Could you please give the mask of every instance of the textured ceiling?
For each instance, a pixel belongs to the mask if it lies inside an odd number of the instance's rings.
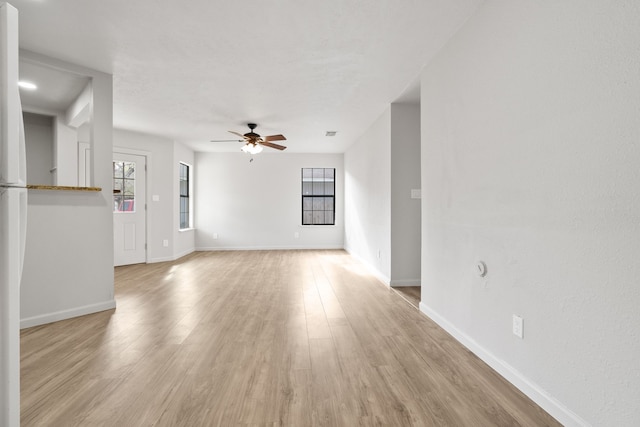
[[[263,135],[283,133],[290,152],[343,152],[393,101],[415,102],[419,100],[417,78],[422,68],[479,6],[482,0],[344,0],[308,1],[304,0],[232,1],[193,0],[182,2],[162,0],[11,0],[20,12],[21,48],[114,74],[114,126],[167,137],[184,143],[199,151],[238,150],[238,143],[210,143],[209,139],[226,139],[232,136],[226,130],[245,132],[247,122],[258,122],[257,132]],[[324,137],[327,130],[338,131],[336,138]]]

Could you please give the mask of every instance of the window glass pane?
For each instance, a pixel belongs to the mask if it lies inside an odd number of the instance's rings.
[[[133,162],[124,162],[124,177],[127,178],[135,179],[135,163]]]
[[[135,202],[133,197],[125,196],[120,206],[120,211],[127,212],[135,212]]]
[[[180,183],[180,195],[183,196],[188,196],[188,181],[181,180]]]
[[[326,170],[325,168],[325,179],[334,181],[335,169],[331,168],[327,168]]]
[[[122,162],[118,162],[114,161],[113,164],[113,173],[114,178],[121,178],[123,177],[124,163]]]
[[[303,168],[302,170],[302,174],[303,180],[310,179],[312,178],[312,169],[310,168]]]
[[[312,195],[312,183],[310,182],[303,182],[303,195]]]
[[[324,200],[324,210],[329,211],[334,211],[334,205],[333,207],[334,198],[332,197],[325,197]]]
[[[322,211],[314,211],[313,214],[313,224],[320,224],[318,225],[324,224],[324,212]]]
[[[324,198],[318,197],[317,198],[313,198],[313,211],[319,211],[324,210]]]
[[[332,182],[325,182],[324,185],[325,186],[324,191],[324,195],[334,195],[334,183]]]
[[[313,223],[313,212],[311,211],[304,211],[303,214],[303,224],[305,225],[309,225]]]
[[[131,179],[125,179],[124,182],[124,195],[131,196],[135,195],[135,181]]]
[[[123,180],[119,179],[114,179],[113,189],[116,190],[116,193],[121,193],[123,189]]]
[[[324,177],[324,169],[320,168],[314,168],[313,171],[313,177],[314,181],[317,180],[322,180]]]
[[[333,211],[325,211],[325,224],[329,224],[332,225],[334,224],[334,216]]]
[[[309,197],[304,197],[303,200],[303,209],[304,211],[308,211],[312,210],[312,201],[313,199]]]
[[[114,198],[114,209],[113,207],[114,212],[115,212],[119,211],[123,196],[119,195],[115,195]]]
[[[313,182],[313,195],[324,195],[324,183],[322,182]]]

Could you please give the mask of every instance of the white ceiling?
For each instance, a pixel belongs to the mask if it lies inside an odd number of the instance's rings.
[[[37,82],[38,90],[20,89],[21,100],[24,109],[36,112],[64,112],[81,93],[90,80],[88,77],[74,74],[33,63],[26,61],[20,61],[20,80],[35,83]]]
[[[343,152],[394,101],[419,102],[419,75],[423,67],[474,12],[484,0],[256,0],[234,1],[192,0],[181,2],[161,0],[10,0],[20,10],[20,35],[22,48],[113,74],[114,82],[114,126],[167,137],[184,143],[199,151],[239,150],[238,143],[212,143],[208,140],[234,138],[227,130],[247,132],[246,122],[258,123],[257,132],[263,135],[283,133],[290,152]],[[337,137],[329,138],[324,136],[328,130],[338,131]]]

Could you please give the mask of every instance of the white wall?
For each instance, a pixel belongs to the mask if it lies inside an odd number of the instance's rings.
[[[391,208],[390,204],[391,180],[391,110],[389,107],[372,125],[344,154],[345,176],[345,249],[370,267],[380,280],[389,285],[391,273]]]
[[[89,76],[93,79],[94,100],[92,121],[94,135],[93,148],[93,182],[103,191],[90,193],[29,190],[27,236],[23,276],[21,284],[21,326],[25,327],[54,321],[115,307],[113,280],[113,249],[112,192],[112,79],[110,75],[79,67],[39,55],[21,51],[21,55],[26,55],[37,61]]]
[[[249,162],[249,156],[243,153],[195,153],[195,221],[196,227],[195,240],[196,248],[200,250],[241,249],[339,248],[344,248],[344,179],[343,154],[291,154],[284,152],[269,153],[265,151],[255,156],[254,162]],[[317,167],[336,168],[336,226],[302,226],[301,177],[301,169],[306,167]],[[214,233],[218,233],[218,239],[213,238]],[[294,238],[294,233],[299,233],[299,238]]]
[[[174,255],[177,258],[189,254],[195,250],[195,231],[192,224],[192,228],[187,230],[180,230],[180,199],[179,176],[179,166],[181,161],[190,166],[191,180],[195,178],[194,164],[195,160],[194,151],[177,142],[173,144],[173,161],[172,165],[173,175],[173,190],[175,195],[172,210],[174,215],[173,220],[173,241],[175,242]],[[192,203],[196,202],[193,193],[192,194]],[[195,183],[191,183],[192,191]],[[196,214],[193,214],[194,219]]]
[[[24,119],[25,141],[27,165],[27,184],[53,185],[53,180],[51,170],[54,164],[53,143],[54,139],[53,130],[53,117],[29,113],[23,113]]]
[[[54,145],[55,180],[55,185],[66,186],[78,186],[78,133],[76,129],[65,124],[62,116],[59,115],[54,118]]]
[[[114,129],[114,152],[123,152],[145,156],[147,160],[147,186],[146,190],[147,204],[147,258],[149,263],[173,260],[194,251],[193,232],[179,232],[179,199],[177,166],[180,161],[193,162],[193,152],[182,145],[167,138],[119,129]],[[169,240],[169,246],[163,247],[163,240]],[[157,196],[157,201],[153,201],[153,196]]]
[[[417,198],[411,198],[411,189],[420,189],[420,106],[411,104],[399,104],[393,103],[390,111],[391,131],[391,153],[390,157],[391,169],[391,286],[420,286],[421,262],[420,256],[421,250],[421,200]]]
[[[567,425],[586,423],[601,426],[640,426],[640,330],[640,261],[640,128],[638,120],[640,112],[640,52],[640,4],[636,0],[539,2],[521,1],[488,1],[424,71],[421,82],[423,199],[422,309]],[[513,313],[524,317],[524,340],[510,333]],[[486,261],[489,271],[484,281],[473,272],[477,260]]]

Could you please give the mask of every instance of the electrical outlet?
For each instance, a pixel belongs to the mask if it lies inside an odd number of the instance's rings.
[[[213,233],[213,239],[218,239],[218,233]]]
[[[513,322],[512,326],[513,334],[520,338],[521,339],[523,339],[523,318],[514,314],[513,317]]]
[[[163,241],[163,247],[168,247],[169,245],[169,240],[165,239]]]
[[[294,232],[294,238],[298,239],[299,237],[299,232]]]

